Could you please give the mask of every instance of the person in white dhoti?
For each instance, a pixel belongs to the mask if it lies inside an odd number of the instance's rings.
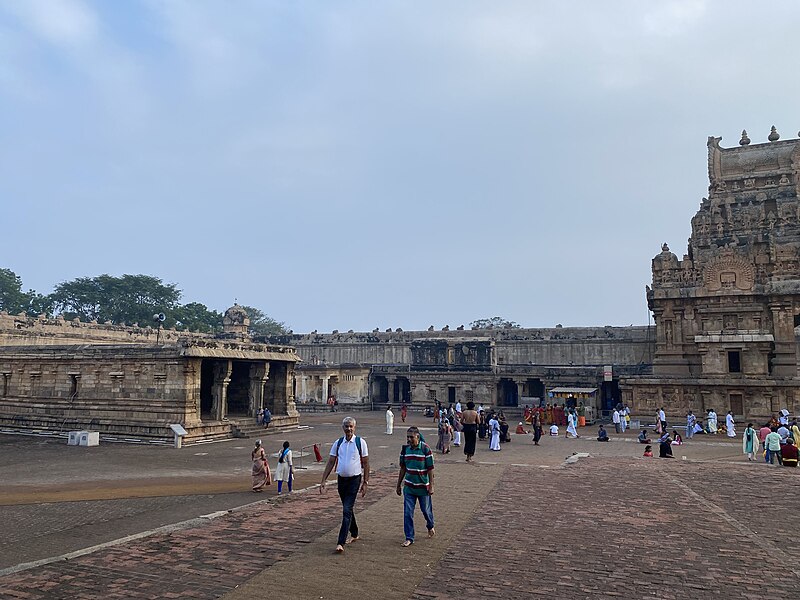
[[[500,451],[500,424],[495,415],[493,415],[489,422],[490,442],[489,449],[493,451]]]
[[[393,430],[394,416],[391,410],[391,405],[388,405],[386,412],[386,431],[385,433],[390,435],[393,434]]]
[[[726,421],[727,437],[736,437],[735,427],[735,423],[732,411],[728,411],[726,417]]]
[[[626,432],[627,422],[625,416],[625,409],[621,407],[618,411],[620,420],[620,428],[622,433]]]
[[[708,413],[707,420],[707,429],[709,434],[716,434],[718,430],[718,426],[717,415],[713,409],[709,409],[707,415]]]
[[[567,432],[565,436],[565,439],[571,435],[575,438],[581,437],[577,433],[576,426],[577,416],[572,410],[568,414],[568,421]]]

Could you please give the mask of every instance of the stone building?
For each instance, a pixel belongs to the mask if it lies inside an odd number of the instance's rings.
[[[187,442],[234,436],[240,426],[251,425],[259,409],[265,406],[271,409],[275,426],[298,423],[293,396],[294,367],[299,358],[290,347],[253,343],[247,336],[247,318],[241,307],[234,306],[225,313],[224,334],[216,336],[144,328],[68,322],[61,319],[33,319],[0,314],[0,427],[9,430],[39,430],[60,431],[88,429],[110,435],[143,439],[168,440],[173,436],[170,424],[180,424],[188,431]]]
[[[686,253],[680,260],[665,244],[652,262],[652,287],[647,286],[647,300],[656,322],[656,344],[652,375],[623,381],[623,398],[640,412],[653,412],[662,405],[676,417],[691,409],[697,414],[711,408],[723,415],[729,410],[741,420],[763,420],[784,407],[796,415],[800,410],[797,342],[795,328],[800,322],[800,207],[797,184],[800,168],[800,140],[780,141],[774,127],[768,143],[751,145],[745,131],[739,147],[721,148],[721,138],[708,138],[709,194],[691,221],[692,229]]]
[[[465,401],[510,407],[550,400],[552,389],[573,388],[584,390],[598,410],[607,410],[620,399],[619,378],[649,372],[653,349],[653,329],[649,327],[618,327],[523,329],[445,329],[438,331],[394,331],[363,333],[306,334],[270,338],[271,342],[294,346],[303,362],[296,371],[296,394],[300,411],[315,407],[329,395],[334,395],[343,407],[369,409],[374,405]],[[344,387],[346,378],[358,389]]]

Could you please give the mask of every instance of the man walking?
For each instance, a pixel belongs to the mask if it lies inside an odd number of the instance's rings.
[[[335,551],[339,553],[344,552],[344,544],[359,540],[358,528],[354,512],[354,505],[360,489],[362,497],[366,494],[369,477],[369,471],[368,448],[365,440],[355,435],[356,421],[351,417],[345,417],[342,422],[343,436],[333,443],[328,461],[322,476],[320,487],[320,494],[325,492],[326,481],[333,468],[336,467],[338,492],[342,503],[343,511],[342,522]],[[348,531],[352,539],[347,540]]]
[[[407,547],[414,543],[415,534],[414,525],[415,502],[419,501],[421,511],[425,519],[429,537],[433,537],[435,533],[431,497],[434,491],[434,480],[433,473],[434,465],[432,452],[429,446],[420,440],[420,433],[417,427],[412,426],[407,431],[407,445],[403,446],[399,461],[400,469],[397,482],[396,493],[404,496],[404,526],[405,540],[401,546]]]
[[[612,421],[615,427],[615,431],[617,434],[621,433],[621,420],[619,412],[615,407],[612,413]]]

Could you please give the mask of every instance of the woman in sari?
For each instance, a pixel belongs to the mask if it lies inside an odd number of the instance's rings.
[[[487,423],[484,410],[479,411],[478,434],[479,439],[485,440],[487,435]]]
[[[543,429],[539,412],[535,412],[533,416],[532,424],[533,436],[533,443],[538,446],[541,438]]]
[[[251,453],[252,467],[252,488],[253,492],[261,492],[264,487],[271,484],[271,475],[266,454],[262,446],[261,440],[256,440],[254,449]]]
[[[663,434],[664,432],[660,417],[660,415],[659,411],[656,412],[655,421],[656,425],[655,428],[655,432],[659,434]]]
[[[401,419],[403,423],[405,423],[407,415],[408,408],[406,404],[404,402],[401,406]]]

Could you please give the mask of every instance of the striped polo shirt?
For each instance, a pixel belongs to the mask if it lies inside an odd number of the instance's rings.
[[[405,466],[406,470],[404,481],[404,492],[412,495],[423,496],[428,495],[429,473],[434,467],[433,455],[429,446],[424,442],[420,441],[416,449],[408,445],[404,446],[404,451],[400,457],[400,464]]]

